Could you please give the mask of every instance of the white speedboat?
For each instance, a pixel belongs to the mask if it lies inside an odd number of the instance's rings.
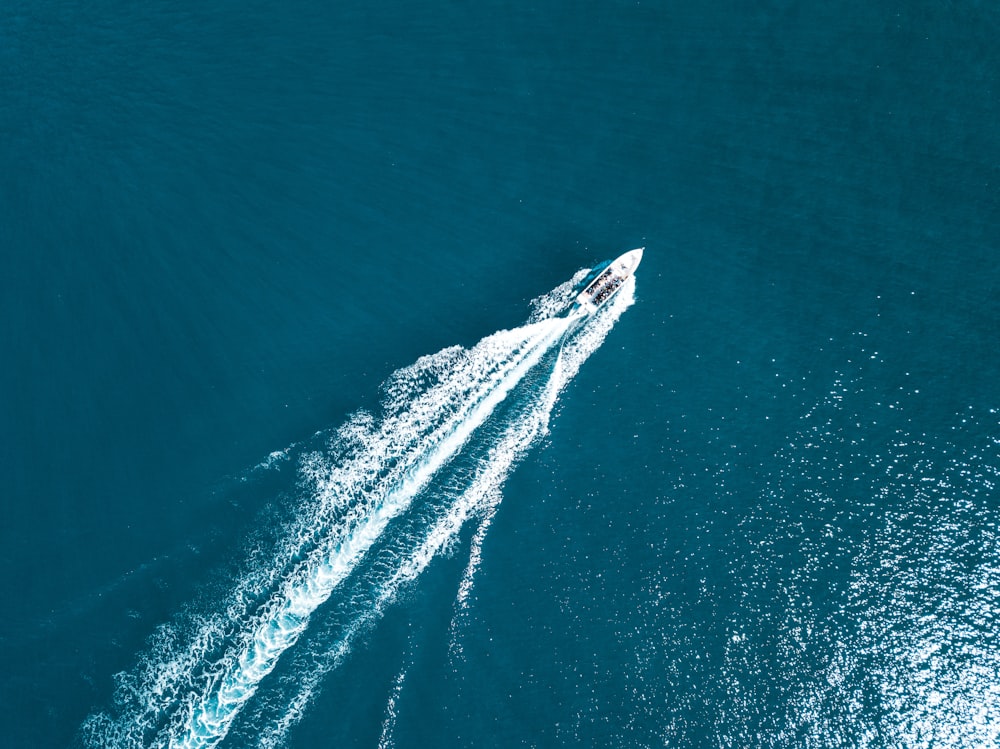
[[[591,315],[610,300],[620,289],[628,278],[632,276],[641,261],[644,248],[637,248],[622,255],[613,261],[600,271],[596,278],[581,291],[570,309],[570,315]]]

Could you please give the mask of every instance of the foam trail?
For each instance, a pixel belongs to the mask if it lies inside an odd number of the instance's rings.
[[[456,450],[494,406],[555,341],[566,324],[560,320],[548,320],[491,335],[468,351],[455,347],[424,358],[394,375],[387,383],[386,415],[380,421],[360,412],[333,436],[330,447],[336,457],[331,465],[315,454],[304,455],[300,475],[316,487],[297,509],[297,520],[283,529],[276,556],[268,563],[268,553],[252,549],[249,568],[240,578],[227,603],[214,613],[188,615],[177,624],[160,627],[152,643],[152,651],[131,674],[117,674],[116,711],[90,715],[83,727],[83,740],[91,745],[120,747],[206,745],[219,739],[259,682],[306,627],[309,614],[357,562],[385,524]],[[262,606],[258,603],[263,594],[269,598]]]
[[[395,729],[397,717],[397,705],[407,674],[409,664],[405,664],[402,668],[394,681],[391,693],[386,704],[386,716],[383,722],[382,730],[378,744],[378,749],[389,749],[393,744],[393,733]]]
[[[228,596],[161,628],[133,672],[116,676],[115,709],[89,716],[81,732],[85,745],[107,747],[213,747],[226,737],[236,719],[284,653],[304,635],[316,610],[371,555],[351,582],[373,582],[370,594],[338,596],[336,606],[348,616],[330,639],[321,624],[304,645],[308,660],[290,673],[298,694],[281,689],[270,703],[264,694],[248,713],[246,730],[263,746],[277,746],[306,709],[323,678],[350,651],[355,638],[376,620],[401,587],[413,579],[453,540],[470,516],[491,517],[500,501],[500,487],[521,454],[544,431],[557,396],[632,301],[632,281],[587,325],[571,330],[575,320],[538,317],[521,328],[495,333],[468,350],[455,347],[433,354],[394,374],[384,385],[383,413],[377,418],[362,411],[330,436],[328,446],[307,454],[308,445],[298,448],[300,493],[291,522],[280,526],[272,550],[255,546]],[[426,489],[458,453],[475,455],[488,444],[491,450],[477,461],[472,476],[436,497]],[[561,347],[552,372],[542,372],[542,388],[518,387],[557,346]],[[570,284],[545,297],[537,315],[564,308]],[[511,414],[489,421],[515,388],[521,393]],[[477,440],[470,452],[463,449],[487,421],[503,433]],[[434,516],[420,531],[411,527],[429,512]],[[481,549],[489,521],[477,533],[476,549]],[[290,654],[293,665],[304,655]]]
[[[225,737],[231,724],[264,677],[272,671],[282,653],[294,644],[308,625],[311,614],[328,599],[335,587],[346,578],[380,536],[392,518],[402,512],[433,476],[461,447],[525,375],[560,338],[567,326],[567,320],[556,319],[537,324],[543,330],[537,341],[516,359],[514,363],[477,393],[470,408],[462,410],[441,428],[442,434],[396,487],[384,496],[350,534],[328,551],[324,549],[309,560],[308,567],[286,586],[282,598],[258,625],[250,640],[234,660],[228,663],[225,672],[194,705],[180,732],[168,738],[171,749],[202,749],[214,746]]]
[[[432,524],[421,540],[397,561],[395,568],[377,586],[372,599],[343,630],[339,640],[311,663],[311,671],[303,680],[299,693],[271,730],[261,732],[259,746],[263,749],[273,749],[284,744],[288,731],[302,718],[324,678],[351,650],[354,640],[382,615],[386,607],[393,602],[401,589],[417,578],[438,555],[452,543],[470,517],[478,515],[483,518],[474,538],[469,563],[459,587],[456,616],[452,623],[449,650],[453,658],[461,649],[457,641],[460,617],[466,614],[474,574],[481,560],[482,548],[490,523],[502,499],[501,487],[515,465],[540,436],[546,433],[550,417],[559,394],[573,378],[582,364],[601,344],[624,310],[634,302],[634,281],[630,280],[607,311],[565,342],[554,367],[529,405],[510,423],[481,460],[469,485],[446,508]],[[392,699],[392,710],[397,711],[403,685],[401,681]]]

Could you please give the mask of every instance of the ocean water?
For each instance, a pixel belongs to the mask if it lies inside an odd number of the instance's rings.
[[[982,747],[1000,744],[1000,130],[1000,12],[987,3],[584,3],[366,4],[187,2],[82,3],[11,0],[0,7],[0,508],[0,718],[2,747],[421,747],[425,746]],[[585,269],[639,245],[647,249],[634,281],[594,319],[575,329],[559,314]]]

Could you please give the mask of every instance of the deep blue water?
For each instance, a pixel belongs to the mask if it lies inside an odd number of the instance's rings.
[[[1000,345],[1000,13],[991,4],[627,3],[457,5],[188,2],[83,3],[12,0],[0,7],[0,418],[1,563],[0,714],[4,747],[124,746],[178,740],[185,696],[253,629],[312,545],[276,561],[327,506],[318,479],[381,451],[378,441],[358,447],[336,430],[361,409],[382,425],[389,379],[404,389],[395,407],[408,414],[438,375],[406,368],[425,355],[471,387],[486,380],[472,364],[509,367],[526,355],[506,340],[487,353],[478,341],[529,320],[529,303],[593,264],[645,244],[635,287],[546,411],[556,352],[548,351],[318,607],[224,732],[220,746],[988,746],[1000,741]],[[455,516],[512,428],[544,425],[413,579],[400,579],[438,518]],[[114,733],[157,703],[155,679],[170,672],[181,686],[141,733]],[[334,513],[314,546],[352,527]],[[440,400],[471,424],[468,394]],[[460,345],[466,360],[435,353]]]

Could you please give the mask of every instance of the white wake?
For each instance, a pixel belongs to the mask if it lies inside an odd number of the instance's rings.
[[[520,386],[522,403],[492,432],[489,446],[477,460],[462,487],[431,505],[430,519],[418,536],[405,535],[403,546],[386,551],[372,596],[312,665],[276,715],[266,713],[254,731],[262,746],[278,745],[306,710],[322,679],[350,650],[358,633],[380,616],[402,586],[417,578],[474,514],[483,522],[459,594],[459,608],[466,606],[488,524],[501,498],[500,488],[515,463],[546,428],[557,397],[634,298],[632,280],[598,316],[564,339],[574,322],[564,318],[543,318],[517,329],[495,333],[468,350],[453,346],[395,373],[383,386],[384,400],[380,415],[357,414],[335,433],[326,450],[305,455],[300,462],[300,479],[312,489],[270,559],[251,558],[252,566],[215,613],[201,616],[185,638],[164,625],[137,670],[119,677],[118,709],[90,716],[83,729],[84,742],[94,746],[212,747],[222,741],[269,673],[309,627],[313,615],[355,571],[385,537],[394,520],[406,515],[432,482]],[[557,308],[570,287],[558,289],[535,306],[541,311]]]

